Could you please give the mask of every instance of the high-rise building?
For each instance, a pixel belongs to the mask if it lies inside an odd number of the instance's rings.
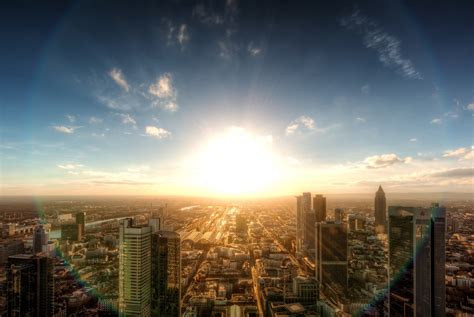
[[[76,224],[78,225],[79,239],[80,241],[85,235],[85,229],[86,217],[86,213],[84,212],[80,212],[76,214]]]
[[[40,254],[19,254],[8,257],[7,278],[7,311],[9,317],[21,317],[25,316],[36,317],[48,317],[53,316],[54,311],[54,280],[52,259]]]
[[[313,210],[309,210],[311,211],[305,213],[304,222],[304,233],[303,235],[304,243],[303,243],[306,250],[311,250],[315,248],[315,228],[316,218],[315,214]]]
[[[316,279],[324,286],[337,285],[344,290],[347,288],[348,276],[348,241],[347,226],[346,224],[330,222],[321,222],[316,224],[316,257],[315,261],[316,271]]]
[[[336,208],[334,212],[334,216],[336,224],[337,223],[341,223],[343,222],[344,214],[344,210],[341,208]]]
[[[306,192],[301,196],[296,196],[297,202],[296,210],[297,220],[296,245],[298,252],[302,252],[304,248],[305,240],[306,215],[306,214],[311,212],[311,193]]]
[[[387,222],[386,217],[386,199],[385,194],[381,186],[382,185],[380,185],[375,195],[374,208],[375,226],[376,232],[381,233],[385,233],[386,231]]]
[[[180,317],[181,273],[180,238],[178,233],[170,231],[158,231],[152,235],[151,248],[152,283],[151,296],[151,308],[152,316],[161,317]]]
[[[81,230],[79,225],[75,223],[67,223],[61,225],[61,239],[63,240],[76,241],[80,241],[82,237],[80,231]]]
[[[316,215],[316,222],[322,222],[326,220],[326,199],[327,198],[322,195],[315,195],[313,199],[313,208]]]
[[[317,280],[313,277],[308,277],[298,276],[292,279],[292,289],[293,293],[297,298],[298,302],[306,306],[316,305],[319,298],[319,288]]]
[[[120,245],[119,254],[119,312],[121,316],[140,317],[150,317],[151,307],[151,241],[152,227],[135,225],[130,217],[120,222],[119,231],[119,241]]]
[[[389,296],[389,312],[391,317],[404,316],[445,316],[445,310],[445,218],[445,209],[434,203],[431,209],[412,207],[389,206],[389,279],[390,283]]]
[[[45,251],[48,244],[49,237],[48,233],[45,228],[41,225],[39,225],[35,227],[33,237],[33,252],[34,254],[39,253]]]

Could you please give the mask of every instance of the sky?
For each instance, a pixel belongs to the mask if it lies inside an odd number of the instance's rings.
[[[2,2],[0,13],[0,195],[244,195],[257,196],[290,195],[305,191],[328,193],[358,193],[375,192],[380,184],[389,192],[474,192],[473,139],[474,92],[473,1],[386,1],[353,3],[346,1],[176,1],[133,2],[60,1],[39,4],[34,1]]]

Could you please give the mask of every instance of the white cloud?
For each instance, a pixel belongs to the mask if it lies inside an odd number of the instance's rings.
[[[76,121],[76,117],[73,115],[65,115],[65,116],[69,121],[70,122],[72,123]]]
[[[372,169],[384,168],[400,163],[410,163],[413,159],[410,157],[403,159],[399,157],[396,154],[393,153],[389,154],[376,155],[368,157],[364,160],[364,164],[365,164],[367,168]]]
[[[349,29],[354,30],[359,34],[363,36],[364,45],[368,48],[375,50],[378,54],[379,60],[384,66],[394,69],[404,77],[412,79],[422,79],[421,74],[417,71],[412,62],[412,61],[402,56],[401,47],[401,41],[396,37],[384,31],[378,24],[371,20],[366,16],[362,15],[359,10],[354,10],[350,16],[345,17],[340,20],[341,25]]]
[[[58,132],[64,133],[67,134],[72,134],[76,131],[74,130],[78,127],[59,126],[52,126],[52,128]]]
[[[108,74],[115,82],[115,83],[127,92],[129,91],[130,87],[125,78],[121,70],[117,68],[114,68],[110,70]]]
[[[261,48],[256,46],[253,42],[250,42],[247,49],[250,54],[250,55],[255,56],[259,55],[262,51],[262,49]]]
[[[412,138],[408,140],[411,142],[417,142],[418,141],[417,138]]]
[[[157,106],[167,111],[172,112],[176,112],[179,108],[179,107],[176,101],[177,95],[177,90],[174,88],[171,74],[165,73],[159,77],[156,82],[149,86],[148,93],[154,98],[153,103],[152,101],[153,106]]]
[[[185,45],[189,40],[190,38],[188,30],[186,24],[182,24],[179,29],[177,36],[178,43],[180,44],[181,48],[182,49],[183,49]]]
[[[171,136],[171,132],[168,131],[162,128],[157,127],[153,126],[147,126],[145,130],[146,134],[157,138],[160,139],[167,138]]]
[[[115,115],[118,115],[121,119],[123,124],[129,124],[136,125],[137,122],[136,121],[131,115],[127,114],[118,113]]]
[[[442,122],[443,121],[439,118],[435,118],[429,122],[432,124],[441,124]]]
[[[472,145],[471,148],[462,147],[452,150],[448,150],[444,151],[443,157],[453,158],[459,158],[460,161],[465,160],[470,160],[474,159],[474,148]]]
[[[361,92],[365,94],[369,94],[371,89],[371,88],[370,84],[367,84],[361,87]]]
[[[89,124],[99,124],[103,122],[103,119],[95,117],[90,117],[89,120]]]
[[[361,117],[357,117],[356,116],[355,121],[361,123],[365,123],[366,121],[366,119]]]
[[[474,111],[474,103],[471,103],[467,105],[466,108],[467,110]]]
[[[293,121],[287,126],[285,131],[286,135],[291,135],[302,131],[300,130],[314,131],[316,128],[315,121],[311,117],[305,116],[303,115]]]
[[[163,75],[158,78],[156,82],[149,86],[149,90],[148,91],[150,94],[160,98],[166,98],[173,97],[175,93],[174,89],[172,85],[172,79],[171,74],[167,73],[164,73]]]

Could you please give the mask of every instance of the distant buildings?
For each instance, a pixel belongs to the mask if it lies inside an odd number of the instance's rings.
[[[9,317],[21,317],[25,316],[36,317],[48,317],[53,316],[54,304],[54,285],[53,266],[52,259],[42,255],[21,254],[10,256],[8,260],[7,279],[7,308]]]
[[[387,220],[386,219],[386,199],[385,194],[381,186],[379,186],[379,188],[376,193],[375,197],[374,206],[375,228],[377,233],[385,233],[386,231]]]
[[[412,207],[389,206],[389,278],[390,282],[389,291],[389,310],[390,316],[445,316],[445,309],[445,248],[445,209],[434,203],[431,209]]]
[[[347,288],[348,276],[348,239],[347,226],[346,224],[330,222],[322,222],[316,224],[316,260],[315,258],[316,276],[317,280],[324,286],[337,285],[344,290]]]
[[[334,212],[334,216],[336,224],[337,223],[342,223],[344,218],[344,210],[341,208],[336,208]]]

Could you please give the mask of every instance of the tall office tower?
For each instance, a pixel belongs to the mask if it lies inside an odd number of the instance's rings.
[[[78,226],[78,240],[82,240],[82,239],[85,235],[85,229],[86,217],[86,213],[84,212],[80,212],[76,214],[76,223]]]
[[[152,227],[135,225],[130,217],[120,222],[119,231],[119,312],[121,316],[134,317],[146,317],[150,316],[151,309],[150,305],[151,295],[151,237]]]
[[[33,252],[34,254],[39,253],[45,251],[48,244],[49,236],[48,238],[48,233],[45,228],[41,225],[39,225],[35,227],[33,237]]]
[[[313,199],[313,208],[315,212],[316,216],[316,222],[322,222],[326,220],[326,199],[327,198],[322,195],[315,195]]]
[[[389,313],[391,317],[404,316],[445,316],[445,284],[444,280],[445,272],[445,209],[435,204],[429,209],[412,207],[390,206],[389,210],[389,305]]]
[[[304,248],[305,242],[305,238],[306,218],[306,214],[311,212],[311,193],[306,192],[301,195],[296,197],[297,201],[296,214],[297,212],[297,230],[296,237],[297,251],[302,252]]]
[[[313,210],[309,210],[311,211],[305,213],[304,222],[304,236],[303,234],[304,244],[306,250],[311,250],[315,248],[315,230],[316,216]]]
[[[375,198],[374,206],[375,228],[377,233],[385,233],[386,231],[387,222],[386,217],[386,199],[385,194],[380,184],[379,188],[376,193]]]
[[[52,259],[40,254],[35,255],[29,254],[19,254],[8,257],[7,278],[7,311],[9,317],[20,317],[24,316],[37,317],[48,317],[53,316],[54,311],[54,279]]]
[[[151,246],[152,254],[151,258],[152,274],[151,305],[152,316],[161,317],[176,317],[180,316],[181,306],[180,307],[181,287],[181,268],[180,245],[180,237],[178,233],[170,231],[158,231],[152,235],[152,241]]]
[[[347,288],[348,276],[348,241],[347,226],[346,224],[330,222],[321,222],[316,224],[316,257],[315,261],[316,269],[316,278],[324,288],[328,286],[333,288],[333,285],[337,285],[344,290]]]
[[[341,208],[336,208],[334,212],[335,216],[335,222],[337,223],[341,223],[343,222],[344,214],[344,210]]]

